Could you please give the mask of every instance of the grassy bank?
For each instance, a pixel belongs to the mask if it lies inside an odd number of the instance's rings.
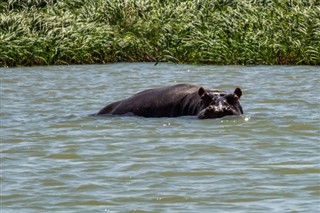
[[[169,61],[181,63],[243,64],[297,64],[320,65],[320,4],[318,0],[197,0],[190,1],[156,0],[15,0],[0,3],[0,66],[38,65],[55,64],[79,64],[102,63],[126,61],[152,61],[156,62]]]

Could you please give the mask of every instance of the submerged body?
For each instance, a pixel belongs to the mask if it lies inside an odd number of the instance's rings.
[[[212,118],[219,118],[228,115],[239,115],[243,114],[243,111],[239,101],[242,94],[242,90],[238,88],[232,93],[228,93],[224,91],[208,89],[208,90],[198,85],[188,84],[179,84],[177,85],[146,90],[136,94],[126,99],[109,104],[98,112],[97,115],[133,115],[147,117],[172,117],[192,115],[197,115],[199,119]]]

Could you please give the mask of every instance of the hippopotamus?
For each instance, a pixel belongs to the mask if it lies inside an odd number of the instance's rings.
[[[97,115],[133,115],[147,117],[167,117],[190,116],[196,116],[200,119],[219,118],[230,115],[239,115],[243,114],[243,110],[239,100],[242,95],[242,92],[240,88],[236,88],[233,93],[228,93],[224,91],[213,89],[204,89],[202,86],[190,84],[180,84],[176,85],[145,90],[130,97],[110,104],[106,106],[97,113]]]

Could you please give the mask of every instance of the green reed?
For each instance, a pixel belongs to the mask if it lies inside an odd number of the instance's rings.
[[[233,64],[297,64],[320,65],[320,4],[318,0],[195,0],[191,1],[159,0],[65,0],[61,1],[53,0],[10,0],[4,3],[0,3],[0,66],[9,66],[104,63],[126,61],[130,62],[141,61],[188,63]]]

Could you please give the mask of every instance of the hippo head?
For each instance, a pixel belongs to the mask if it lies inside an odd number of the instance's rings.
[[[242,106],[240,104],[239,100],[242,95],[242,92],[240,88],[236,88],[234,92],[228,94],[224,92],[218,91],[206,91],[201,87],[198,92],[200,96],[205,107],[204,109],[199,112],[198,117],[198,118],[202,119],[213,118],[220,118],[229,115],[239,115],[243,114]]]

